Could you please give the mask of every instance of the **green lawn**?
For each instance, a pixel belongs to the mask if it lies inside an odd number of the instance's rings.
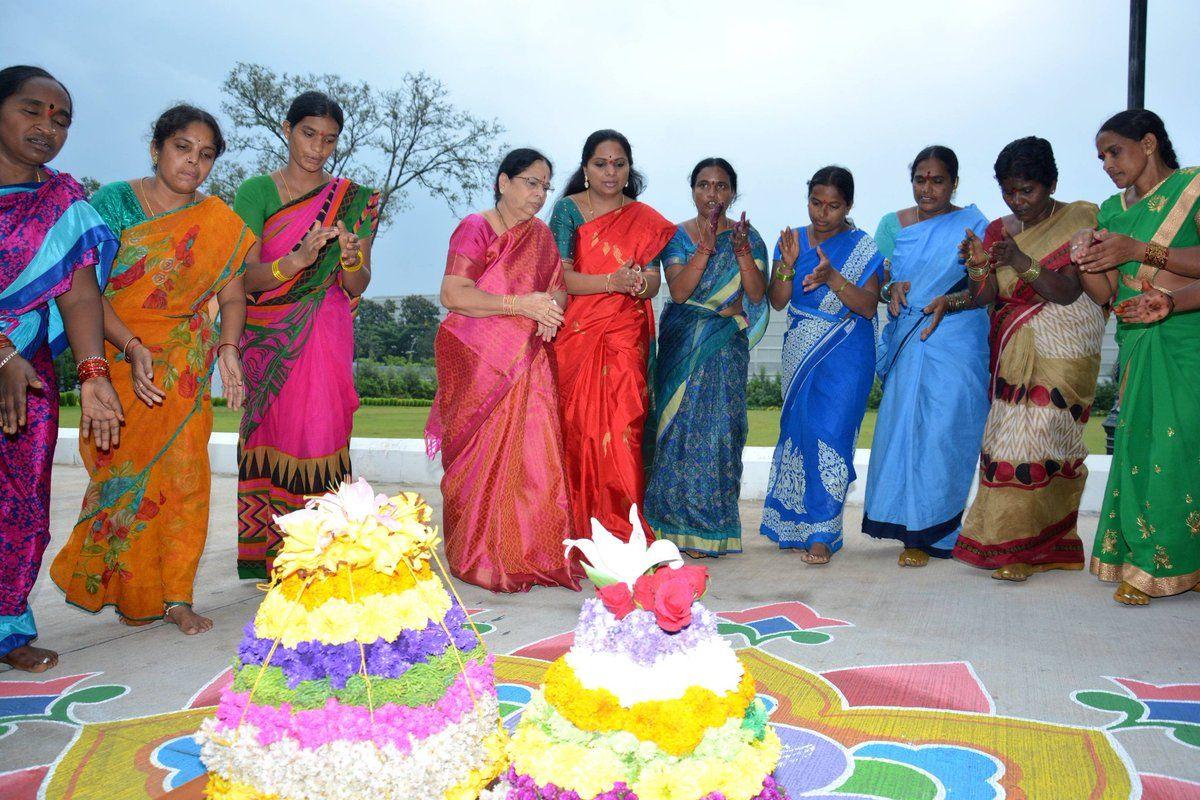
[[[395,438],[422,438],[428,408],[370,406],[362,408],[356,413],[354,435],[362,437]],[[779,410],[750,410],[749,415],[749,446],[775,446],[779,431]],[[1103,454],[1105,449],[1105,436],[1101,424],[1104,415],[1095,415],[1089,422],[1085,430],[1085,440],[1091,453]],[[223,408],[215,408],[214,427],[215,431],[236,432],[240,413]],[[863,423],[858,445],[861,449],[869,447],[874,432],[876,411],[868,411]],[[78,427],[79,408],[66,407],[61,410],[61,426],[66,427]]]

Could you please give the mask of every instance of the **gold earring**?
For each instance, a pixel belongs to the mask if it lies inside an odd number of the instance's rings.
[[[584,183],[585,189],[591,188],[590,187],[590,186],[588,178],[586,174],[585,173],[584,179]]]
[[[156,168],[157,167],[159,158],[157,154],[152,154],[152,166]]]

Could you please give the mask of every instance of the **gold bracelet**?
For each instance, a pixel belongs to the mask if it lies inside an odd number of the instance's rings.
[[[1167,247],[1153,243],[1147,243],[1144,263],[1150,266],[1156,267],[1160,270],[1166,268],[1169,258],[1169,250]]]
[[[1027,284],[1031,284],[1039,278],[1042,271],[1042,267],[1036,259],[1031,260],[1031,265],[1026,271],[1017,273],[1019,278]]]
[[[845,290],[850,283],[849,279],[843,278],[843,284],[839,287],[837,289],[833,289],[834,294],[840,297],[841,296],[841,292]]]
[[[280,262],[284,259],[280,258],[271,263],[271,271],[276,280],[282,284],[287,282],[288,278],[280,271],[279,266]]]
[[[353,273],[362,269],[363,261],[362,251],[358,251],[356,254],[356,259],[352,264],[348,264],[343,260],[341,260],[341,264],[343,272]]]
[[[772,278],[783,282],[787,282],[793,280],[795,273],[794,267],[790,268],[783,266],[783,262],[778,262]]]
[[[968,264],[966,270],[969,277],[976,282],[981,282],[986,280],[990,271],[986,265],[979,267],[975,267]]]

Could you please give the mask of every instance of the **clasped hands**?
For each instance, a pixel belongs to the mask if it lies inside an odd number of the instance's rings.
[[[1103,230],[1082,229],[1072,237],[1070,247],[1070,257],[1083,273],[1095,274],[1107,272],[1117,268],[1122,264],[1133,261],[1141,262],[1146,258],[1147,245],[1128,236]]]
[[[534,292],[515,296],[514,307],[516,314],[527,318],[537,323],[537,336],[547,343],[554,339],[564,320],[564,312],[552,295],[545,292]]]

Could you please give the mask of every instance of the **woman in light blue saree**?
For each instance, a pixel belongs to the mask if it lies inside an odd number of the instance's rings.
[[[988,221],[974,205],[959,209],[951,203],[958,178],[958,160],[951,149],[935,145],[919,153],[910,170],[916,206],[884,217],[875,238],[891,267],[882,295],[889,304],[889,321],[883,333],[877,370],[884,385],[868,471],[863,529],[870,537],[900,540],[904,548],[899,566],[925,566],[930,556],[949,559],[959,533],[966,501],[972,484],[988,410],[988,310],[969,307],[966,272],[958,250],[966,229],[982,237]]]
[[[871,237],[846,220],[854,199],[853,176],[842,167],[824,167],[808,183],[810,226],[784,230],[775,254],[770,296],[773,308],[788,310],[788,327],[783,346],[783,408],[760,531],[783,548],[803,548],[806,564],[825,564],[842,546],[842,517],[847,488],[855,478],[853,460],[856,439],[874,377],[875,351],[875,316],[884,261]]]
[[[746,391],[749,351],[760,341],[767,323],[765,242],[743,216],[737,223],[724,215],[737,193],[737,174],[725,159],[707,158],[698,163],[689,177],[698,216],[680,224],[662,254],[671,296],[662,313],[653,381],[653,401],[644,441],[655,448],[650,464],[644,511],[656,535],[674,541],[684,552],[696,557],[741,552],[741,525],[738,504],[742,471],[742,452],[747,438]]]

